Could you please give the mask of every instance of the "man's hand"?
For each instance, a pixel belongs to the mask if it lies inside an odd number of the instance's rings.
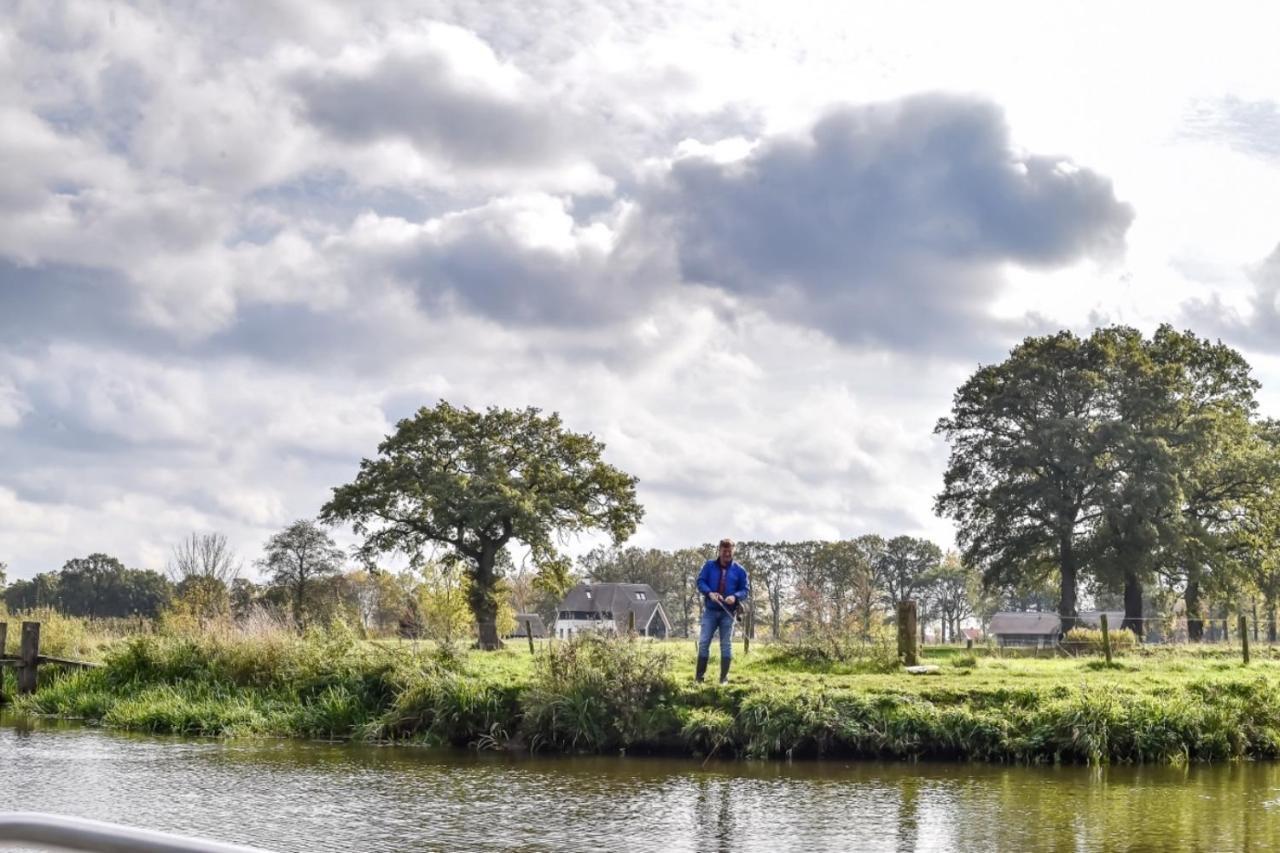
[[[713,601],[717,603],[723,603],[724,600],[720,593],[716,592],[709,593],[709,598]]]
[[[735,603],[736,600],[734,595],[730,595],[724,598],[724,603],[725,603],[731,606]]]

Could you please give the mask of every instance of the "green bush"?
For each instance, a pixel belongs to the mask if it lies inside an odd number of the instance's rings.
[[[568,642],[555,644],[537,659],[533,682],[524,698],[523,728],[532,748],[549,747],[570,751],[598,751],[656,744],[664,730],[671,731],[678,723],[669,702],[674,689],[667,653],[631,640],[582,632]]]

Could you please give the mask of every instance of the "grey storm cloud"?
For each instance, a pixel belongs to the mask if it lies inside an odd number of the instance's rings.
[[[98,344],[120,341],[135,347],[163,347],[169,345],[167,336],[138,322],[135,312],[137,303],[135,292],[127,278],[111,270],[64,264],[21,265],[0,257],[0,338],[8,349],[40,349],[53,339],[62,338]]]
[[[1207,300],[1192,300],[1181,307],[1188,322],[1210,334],[1251,349],[1271,353],[1280,352],[1280,244],[1269,255],[1248,272],[1254,289],[1249,299],[1250,312],[1247,317],[1227,305],[1216,295]]]
[[[1061,267],[1086,257],[1105,258],[1121,253],[1133,210],[1116,199],[1110,180],[1063,158],[1014,153],[1000,108],[984,100],[925,94],[892,103],[839,109],[824,116],[805,137],[766,141],[743,161],[723,163],[700,157],[677,160],[664,187],[649,198],[649,214],[666,220],[683,278],[750,297],[762,298],[844,340],[874,340],[906,345],[925,334],[954,335],[956,324],[989,326],[984,307],[999,287],[999,264],[1010,263],[1039,268]]]
[[[297,75],[292,84],[303,101],[307,119],[335,137],[350,142],[367,142],[390,136],[403,138],[420,148],[461,165],[473,167],[535,165],[562,160],[568,140],[563,131],[564,115],[558,115],[547,104],[521,100],[455,79],[445,58],[423,53],[415,56],[388,55],[368,70],[358,72],[332,69],[315,70]]]

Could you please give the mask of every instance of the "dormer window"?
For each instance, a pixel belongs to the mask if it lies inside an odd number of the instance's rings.
[[[646,600],[646,592],[638,591],[634,593],[636,599],[641,601]]]
[[[586,596],[589,600],[592,599],[592,591],[588,590],[585,592]]]

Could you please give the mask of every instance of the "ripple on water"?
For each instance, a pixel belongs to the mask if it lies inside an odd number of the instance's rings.
[[[553,850],[703,851],[848,850],[870,851],[1037,850],[1121,848],[1280,849],[1280,774],[1276,765],[1255,763],[1184,768],[1018,768],[978,765],[841,763],[699,762],[635,758],[537,758],[279,741],[226,741],[126,736],[85,728],[0,728],[0,784],[10,809],[53,811],[252,844],[280,851]]]

